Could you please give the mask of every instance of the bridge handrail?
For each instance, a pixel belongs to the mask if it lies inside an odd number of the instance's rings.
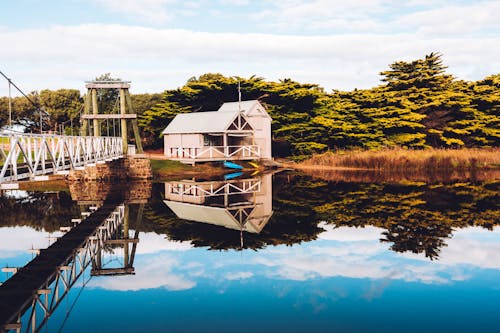
[[[0,139],[0,158],[3,162],[0,173],[0,183],[8,181],[15,181],[27,178],[31,179],[38,175],[58,172],[112,159],[123,157],[123,150],[122,139],[118,137],[71,136],[52,134],[1,134]]]

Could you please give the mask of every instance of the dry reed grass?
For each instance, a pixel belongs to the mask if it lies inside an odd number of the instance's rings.
[[[488,169],[486,168],[474,170],[430,171],[421,170],[417,171],[393,171],[371,170],[341,169],[320,169],[322,170],[308,168],[300,170],[305,174],[318,179],[334,182],[365,183],[390,183],[413,182],[422,182],[428,184],[444,183],[447,184],[454,183],[458,181],[475,182],[480,182],[500,179],[500,168],[496,169]]]
[[[298,164],[296,168],[303,169],[316,169],[347,168],[371,170],[397,171],[420,170],[427,171],[468,170],[480,168],[496,168],[500,167],[500,148],[484,148],[478,149],[474,148],[454,150],[450,149],[441,149],[411,150],[398,148],[373,151],[345,151],[329,152],[314,156]]]

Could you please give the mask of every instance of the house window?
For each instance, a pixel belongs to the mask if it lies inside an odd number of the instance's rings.
[[[222,136],[217,136],[206,134],[203,135],[204,141],[204,146],[223,146],[223,140]]]

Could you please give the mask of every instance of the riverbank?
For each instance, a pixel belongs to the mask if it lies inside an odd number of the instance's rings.
[[[218,165],[214,163],[205,163],[194,166],[183,164],[179,162],[167,160],[151,159],[151,164],[154,180],[168,179],[198,177],[208,178],[212,177],[221,176],[229,172],[228,170],[221,165]]]
[[[295,169],[306,170],[326,170],[330,169],[343,170],[372,170],[395,171],[441,171],[462,170],[487,169],[495,169],[500,168],[500,148],[494,148],[447,149],[407,150],[409,149],[396,148],[392,149],[361,151],[347,151],[327,152],[323,154],[315,155],[308,159],[299,163],[287,164],[287,166]]]

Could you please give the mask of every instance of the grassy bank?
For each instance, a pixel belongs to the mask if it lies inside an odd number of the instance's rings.
[[[153,178],[158,179],[190,177],[211,177],[216,176],[223,175],[229,171],[220,165],[209,163],[198,164],[195,166],[187,165],[176,161],[166,160],[161,160],[151,159],[151,165],[153,173]]]
[[[467,170],[481,168],[500,168],[500,148],[466,149],[457,149],[459,150],[445,149],[409,150],[407,149],[397,148],[374,151],[347,151],[329,152],[312,156],[311,158],[295,165],[297,169],[343,169],[341,168],[372,170],[397,171],[426,171]]]

